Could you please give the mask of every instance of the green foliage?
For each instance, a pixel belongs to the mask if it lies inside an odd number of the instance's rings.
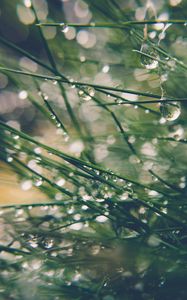
[[[0,299],[74,299],[78,300],[89,299],[115,300],[129,299],[186,299],[185,279],[187,275],[186,264],[186,237],[187,231],[186,190],[186,99],[185,82],[187,66],[185,54],[186,39],[185,0],[179,5],[159,3],[155,6],[149,1],[145,9],[140,1],[64,1],[63,6],[56,1],[23,1],[26,7],[18,0],[10,6],[7,15],[11,16],[16,11],[20,20],[19,27],[15,20],[15,25],[23,36],[26,29],[29,33],[26,40],[21,42],[12,36],[8,37],[8,29],[1,33],[0,82],[6,79],[8,84],[2,87],[2,101],[6,98],[7,104],[0,111],[0,159],[10,167],[19,178],[21,188],[26,190],[34,186],[46,197],[46,201],[35,201],[18,205],[2,203],[0,214],[2,237],[0,243]],[[19,100],[16,109],[10,109],[11,97]],[[50,8],[50,13],[40,21],[41,13],[45,13],[46,7]],[[25,15],[33,21],[29,27]],[[2,0],[2,9],[7,10],[6,5]],[[61,16],[58,8],[63,7]],[[81,12],[85,16],[81,22]]]

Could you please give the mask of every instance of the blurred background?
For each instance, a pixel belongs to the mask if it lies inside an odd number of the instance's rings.
[[[58,299],[149,300],[186,299],[186,192],[186,167],[187,163],[186,150],[187,127],[186,82],[187,58],[186,54],[187,38],[187,24],[162,23],[130,26],[120,29],[107,26],[97,28],[96,24],[100,22],[112,23],[150,19],[169,20],[187,20],[187,0],[181,0],[118,0],[32,0],[0,0],[0,66],[34,74],[43,74],[43,79],[0,69],[0,121],[33,137],[36,143],[31,143],[16,132],[9,133],[0,126],[0,205],[31,204],[27,208],[0,209],[0,231],[2,235],[0,246],[0,263],[3,270],[0,275],[0,299],[45,299]],[[91,169],[78,168],[56,157],[54,153],[43,148],[36,142],[46,144],[69,155],[121,175],[129,180],[125,180]],[[58,75],[58,71],[67,79],[60,86],[56,80],[49,80],[49,76]],[[58,22],[60,26],[36,27],[37,22]],[[46,44],[51,50],[53,70],[51,68]],[[95,177],[78,176],[77,170],[88,176],[90,169]],[[88,24],[92,26],[69,26],[65,23]],[[105,184],[109,182],[120,187],[118,191]],[[63,189],[71,191],[74,196],[68,198]],[[133,202],[131,197],[142,199],[140,203]],[[49,202],[57,205],[43,205]],[[183,100],[175,102],[176,97]],[[156,213],[152,206],[157,207]]]

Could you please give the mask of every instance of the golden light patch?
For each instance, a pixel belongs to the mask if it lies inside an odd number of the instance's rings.
[[[49,201],[46,195],[41,192],[40,190],[35,187],[32,187],[27,190],[23,190],[21,187],[21,184],[19,179],[15,172],[6,164],[2,162],[0,162],[0,205],[4,205],[23,204],[31,204],[36,203],[47,202]]]

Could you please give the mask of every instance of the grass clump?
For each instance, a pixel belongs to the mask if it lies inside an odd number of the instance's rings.
[[[0,115],[0,152],[1,166],[4,176],[1,180],[2,194],[0,217],[1,227],[0,262],[1,266],[0,299],[90,299],[115,300],[130,299],[187,299],[185,284],[187,273],[185,266],[187,253],[186,246],[187,223],[186,218],[186,103],[185,81],[187,65],[185,55],[186,20],[183,13],[186,7],[185,1],[180,3],[156,4],[149,0],[145,7],[140,1],[128,2],[111,0],[103,1],[62,1],[64,2],[34,1],[15,1],[7,10],[7,4],[2,0],[2,8],[10,18],[17,13],[17,19],[12,21],[12,26],[19,29],[20,35],[13,36],[6,28],[0,35],[1,52],[0,67],[1,104]]]

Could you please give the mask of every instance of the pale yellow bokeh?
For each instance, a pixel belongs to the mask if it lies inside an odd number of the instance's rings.
[[[0,205],[24,204],[30,204],[37,203],[48,202],[49,200],[45,194],[44,194],[38,189],[34,187],[26,191],[22,190],[21,187],[19,179],[18,181],[18,177],[16,174],[11,168],[11,167],[6,164],[2,162],[0,162]]]

